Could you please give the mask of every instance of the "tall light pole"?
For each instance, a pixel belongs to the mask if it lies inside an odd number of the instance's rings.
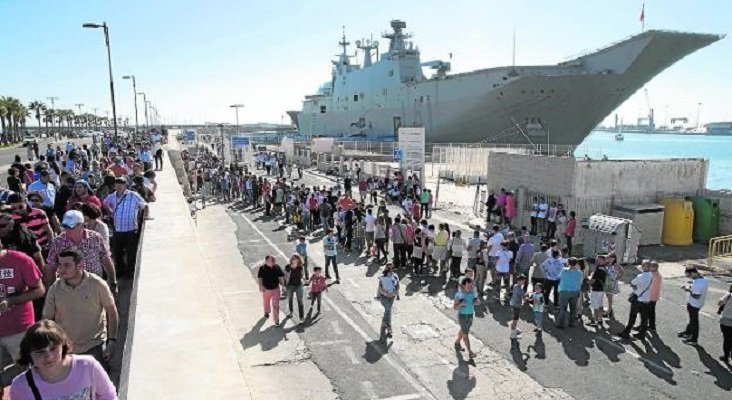
[[[59,97],[55,96],[50,96],[46,98],[50,101],[51,101],[51,107],[50,112],[51,116],[51,130],[54,131],[54,138],[56,137],[54,129],[55,109],[55,101],[59,99]]]
[[[113,81],[112,66],[109,33],[108,25],[104,21],[102,24],[90,23],[86,23],[82,25],[85,28],[94,28],[92,29],[103,28],[104,33],[108,56],[108,66],[109,74],[110,90],[112,107],[113,121],[114,135],[115,141],[117,141],[118,133],[117,127],[116,110],[114,87]]]
[[[143,96],[144,104],[143,102],[145,113],[145,119],[146,129],[149,129],[149,122],[147,110],[147,105],[146,94],[143,92],[138,92],[137,95],[141,95]]]
[[[221,154],[222,165],[225,165],[225,161],[224,138],[224,132],[223,128],[224,126],[223,124],[219,124],[217,125],[220,130],[221,146],[220,148]]]
[[[239,113],[239,108],[243,108],[245,106],[242,104],[234,104],[229,106],[232,108],[235,108],[236,118],[236,120],[237,132],[239,128],[239,116],[238,111]]]
[[[146,114],[148,113],[148,109],[151,108],[151,102],[146,100],[145,101]],[[153,127],[154,125],[154,120],[153,122],[152,119],[152,113],[150,116],[150,121],[152,121],[153,123]],[[153,110],[150,110],[150,114],[152,111]]]
[[[135,135],[137,135],[138,131],[138,113],[137,98],[136,83],[135,76],[133,75],[126,75],[128,76],[123,76],[122,79],[131,79],[133,84],[133,95],[134,99],[135,115]]]

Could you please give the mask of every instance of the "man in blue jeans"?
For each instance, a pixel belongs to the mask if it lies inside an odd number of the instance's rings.
[[[570,327],[574,327],[577,313],[577,304],[581,289],[583,274],[579,269],[578,260],[573,257],[568,260],[568,267],[563,268],[559,276],[558,293],[559,291],[559,314],[557,320],[557,329],[563,329],[567,323],[567,309],[569,306],[569,319],[568,323]]]
[[[381,328],[382,339],[385,337],[392,338],[392,310],[395,299],[399,300],[399,279],[397,275],[393,273],[393,264],[390,262],[386,264],[383,274],[379,279],[379,295],[384,311]]]
[[[332,262],[333,267],[336,277],[335,283],[340,283],[338,268],[337,263],[337,249],[338,239],[334,235],[333,229],[327,229],[327,235],[323,241],[325,260],[326,275],[326,279],[331,279],[330,272],[329,268]]]

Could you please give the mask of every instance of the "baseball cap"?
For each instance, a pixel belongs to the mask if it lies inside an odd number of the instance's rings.
[[[84,223],[84,217],[81,211],[75,210],[70,210],[65,213],[63,217],[62,224],[63,227],[73,229],[78,225]]]

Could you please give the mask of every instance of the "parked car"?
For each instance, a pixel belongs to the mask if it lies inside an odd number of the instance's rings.
[[[23,147],[26,147],[35,143],[37,143],[37,141],[36,137],[30,134],[25,134],[23,142]]]

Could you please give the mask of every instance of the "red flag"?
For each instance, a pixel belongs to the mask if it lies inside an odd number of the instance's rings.
[[[643,2],[642,9],[640,15],[640,22],[644,22],[644,16],[645,18],[644,9],[644,4]]]

